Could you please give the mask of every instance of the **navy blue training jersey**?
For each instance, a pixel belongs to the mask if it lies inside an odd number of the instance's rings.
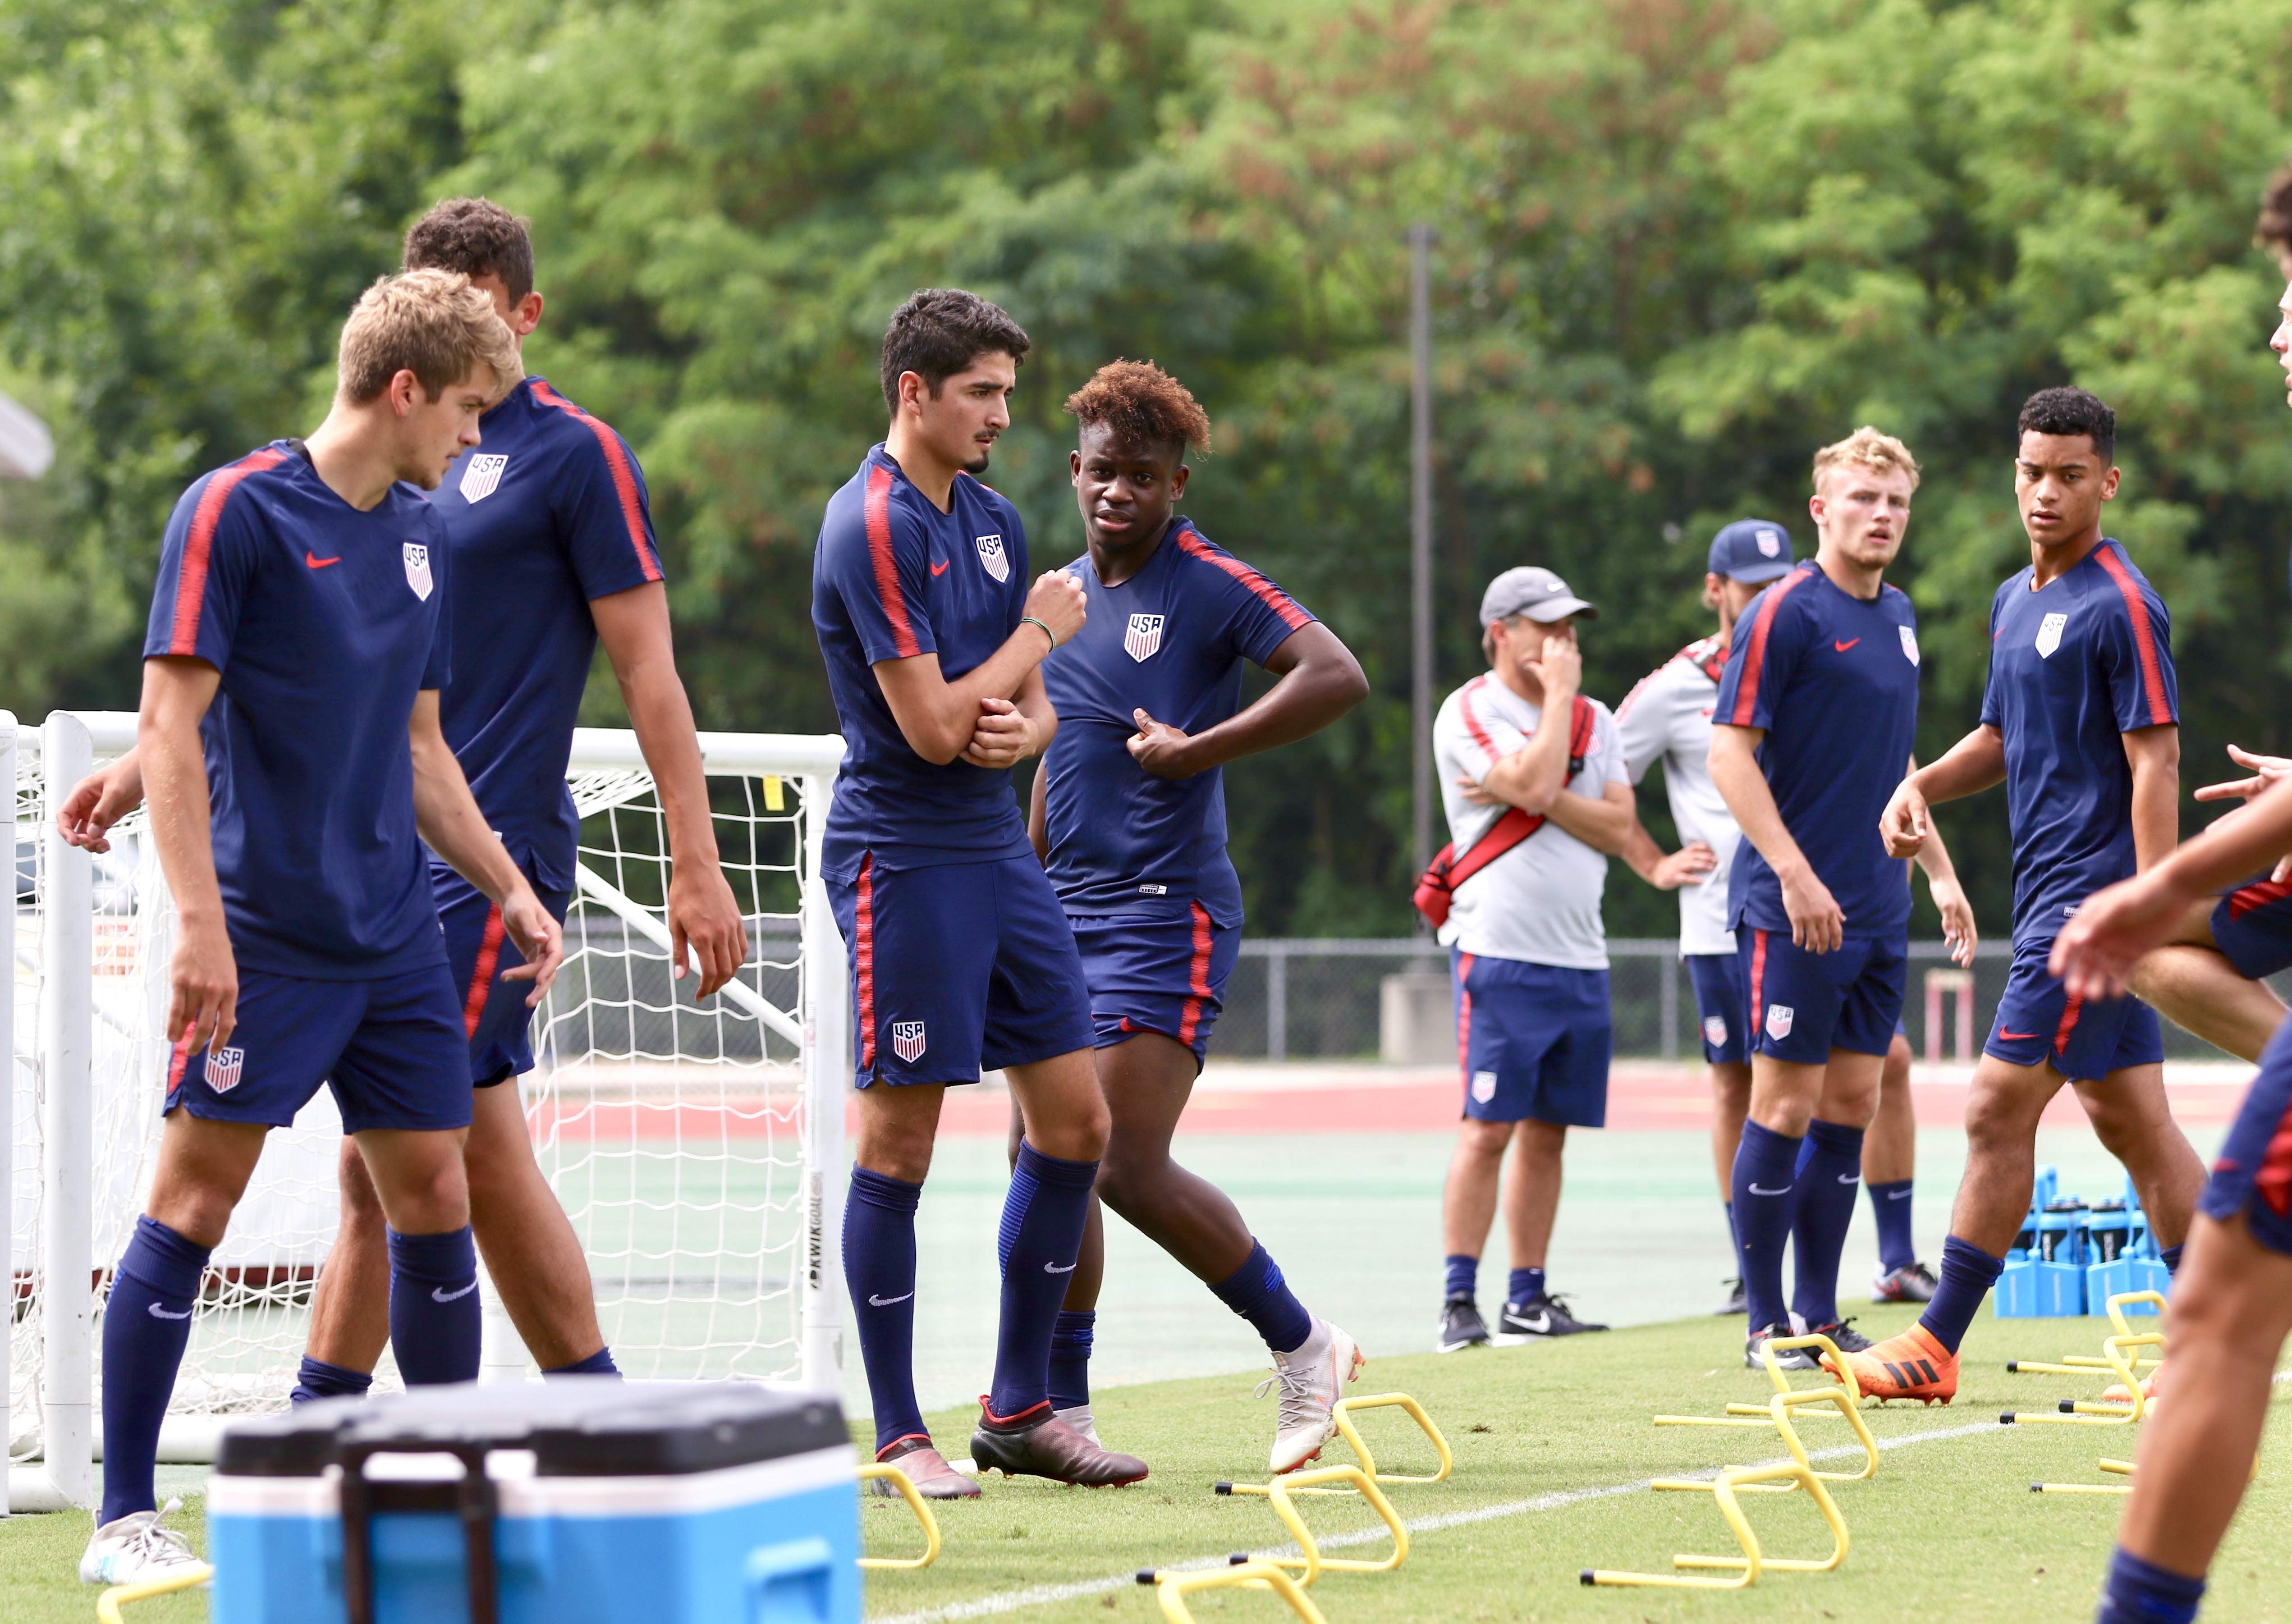
[[[881,443],[828,502],[814,557],[813,618],[846,747],[824,837],[824,873],[849,880],[870,851],[878,868],[898,869],[1032,855],[1007,769],[981,768],[961,760],[936,767],[907,744],[872,670],[875,662],[937,653],[943,678],[956,679],[989,659],[1019,627],[1029,583],[1026,544],[1017,512],[1002,496],[966,473],[956,476],[944,514],[910,484]]]
[[[2039,590],[2032,591],[2033,567],[2023,567],[2000,586],[1992,603],[1990,665],[1981,720],[2003,736],[2013,846],[2015,941],[2051,938],[2086,896],[2136,872],[2131,816],[2133,780],[2119,736],[2126,732],[2177,722],[2177,680],[2170,647],[2169,620],[2161,599],[2116,541],[2105,539],[2088,556]]]
[[[1240,892],[1225,849],[1227,835],[1220,768],[1172,781],[1148,774],[1128,753],[1134,708],[1190,735],[1217,726],[1239,710],[1244,660],[1262,665],[1291,634],[1313,618],[1270,581],[1201,536],[1190,520],[1178,517],[1138,573],[1117,586],[1103,585],[1087,553],[1066,567],[1088,596],[1088,619],[1082,632],[1050,657],[1044,668],[1046,688],[1061,722],[1045,764],[1050,876],[1069,915],[1158,912],[1182,919],[1198,898],[1220,927],[1241,923]]]
[[[1877,830],[1881,813],[1904,775],[1914,745],[1919,660],[1913,611],[1905,593],[1887,585],[1868,603],[1843,591],[1811,561],[1768,586],[1748,607],[1736,630],[1715,704],[1715,722],[1765,729],[1759,759],[1784,824],[1844,913],[1846,937],[1901,937],[1907,929],[1911,899],[1905,862],[1887,858]],[[1790,929],[1776,874],[1746,837],[1729,883],[1729,929]]]
[[[197,656],[222,672],[219,690],[202,722],[215,866],[234,954],[241,967],[320,980],[378,980],[445,961],[424,849],[416,830],[408,723],[418,691],[448,683],[451,575],[445,527],[419,491],[399,484],[369,512],[354,510],[323,482],[296,446],[281,440],[193,482],[168,520],[143,655]]]
[[[454,556],[453,683],[441,696],[441,727],[491,827],[545,889],[573,888],[578,822],[565,776],[577,712],[598,639],[588,601],[663,579],[641,470],[618,435],[536,377],[529,376],[481,418],[482,445],[460,457],[431,502],[444,522]]]

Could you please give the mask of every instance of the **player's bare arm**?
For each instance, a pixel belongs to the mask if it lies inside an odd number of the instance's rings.
[[[971,747],[983,719],[993,712],[987,700],[1012,703],[1053,648],[1069,640],[1084,626],[1087,599],[1081,586],[1061,570],[1041,575],[1029,591],[1021,624],[991,657],[952,682],[942,677],[936,652],[877,662],[871,666],[904,739],[917,755],[935,765],[949,765]]]
[[[1612,854],[1620,856],[1644,882],[1659,890],[1675,890],[1684,885],[1701,884],[1716,864],[1716,856],[1706,842],[1693,840],[1669,855],[1664,853],[1635,817],[1620,848]]]
[[[1777,876],[1796,945],[1819,955],[1844,945],[1844,913],[1828,888],[1815,873],[1784,823],[1755,756],[1765,729],[1718,722],[1714,728],[1708,760],[1715,783],[1738,824]]]
[[[591,600],[590,608],[663,808],[673,866],[666,912],[672,938],[672,975],[682,980],[690,959],[700,979],[695,997],[711,996],[733,977],[747,954],[747,933],[738,903],[722,871],[707,798],[703,763],[688,695],[676,671],[666,586],[657,582]]]
[[[1950,947],[1952,960],[1963,968],[1972,964],[1979,939],[1974,916],[1937,826],[1928,824],[1926,835],[1916,857],[1927,880],[1932,900],[1941,916],[1946,944]]]
[[[1928,810],[1931,804],[1960,799],[1996,786],[2006,779],[2006,754],[2003,736],[1996,728],[1985,724],[1973,730],[1934,763],[1920,769],[1914,761],[1882,815],[1879,831],[1889,857],[1918,857],[1928,840],[1937,839]]]
[[[1633,830],[1638,827],[1634,799],[1629,784],[1608,783],[1597,798],[1566,790],[1554,796],[1544,814],[1552,823],[1606,856],[1621,856]]]
[[[503,923],[527,962],[503,973],[503,979],[526,979],[535,983],[527,1005],[537,1006],[552,984],[562,960],[561,930],[481,814],[440,727],[438,689],[424,689],[417,695],[408,724],[416,829],[425,845],[500,907]]]
[[[133,749],[101,767],[75,784],[57,810],[57,825],[67,844],[98,855],[110,850],[107,832],[143,801],[145,793],[138,751]]]
[[[190,1049],[224,1048],[236,1024],[237,967],[227,929],[214,858],[209,792],[199,724],[221,684],[217,668],[194,657],[161,656],[146,659],[136,736],[151,804],[150,825],[165,875],[177,907],[180,924],[170,965],[170,1003],[164,1031],[171,1044],[190,1037]]]
[[[1263,667],[1279,679],[1265,695],[1231,718],[1199,734],[1190,736],[1138,710],[1133,713],[1138,732],[1127,747],[1143,770],[1164,778],[1184,778],[1245,756],[1296,742],[1328,727],[1368,695],[1368,683],[1354,655],[1326,625],[1315,621],[1297,629],[1271,653]]]
[[[1055,736],[1058,719],[1047,695],[1039,665],[1029,671],[1013,699],[1005,700],[990,697],[981,700],[981,713],[961,759],[975,766],[1007,770],[1021,760],[1042,755]]]
[[[2178,774],[2180,750],[2177,725],[2167,724],[2124,733],[2121,737],[2133,779],[2131,816],[2138,870],[2143,872],[2154,866],[2174,849],[2178,839]]]
[[[1571,625],[1553,631],[1532,622],[1524,622],[1515,630],[1501,622],[1490,629],[1499,659],[1515,659],[1540,686],[1538,729],[1528,745],[1493,764],[1480,786],[1496,800],[1534,814],[1547,814],[1566,784],[1574,698],[1581,688],[1582,657]]]

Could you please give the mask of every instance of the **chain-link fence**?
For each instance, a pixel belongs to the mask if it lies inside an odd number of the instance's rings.
[[[1447,977],[1447,953],[1428,938],[1264,938],[1244,940],[1217,1026],[1215,1049],[1221,1057],[1248,1059],[1376,1058],[1380,1053],[1381,990],[1386,977],[1415,972]],[[1687,972],[1671,939],[1626,939],[1609,942],[1616,1055],[1675,1060],[1698,1057],[1697,1014]],[[1967,1053],[1978,1056],[2010,969],[2010,945],[1983,942],[1969,972],[1958,972],[1942,942],[1912,942],[1903,1020],[1914,1053],[1954,1059],[1960,1052],[1957,1027],[1964,999]],[[2166,1022],[2165,1048],[2168,1059],[2224,1058],[2218,1050]],[[1929,1040],[1930,1013],[1937,1025]]]

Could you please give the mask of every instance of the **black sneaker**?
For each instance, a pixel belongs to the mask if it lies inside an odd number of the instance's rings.
[[[1771,1339],[1788,1339],[1793,1334],[1787,1324],[1772,1324],[1750,1333],[1746,1342],[1744,1362],[1746,1368],[1763,1371],[1766,1367],[1763,1351],[1765,1343]],[[1813,1371],[1820,1368],[1818,1361],[1809,1350],[1801,1348],[1781,1350],[1776,1355],[1776,1363],[1784,1371]]]
[[[1490,1339],[1473,1297],[1469,1294],[1458,1294],[1446,1298],[1436,1330],[1436,1352],[1445,1354],[1487,1343]]]
[[[1931,1301],[1938,1286],[1936,1276],[1922,1260],[1887,1272],[1882,1266],[1875,1278],[1871,1302],[1876,1303],[1908,1302],[1923,1304]]]
[[[1609,1330],[1608,1325],[1578,1321],[1568,1310],[1564,1298],[1545,1292],[1526,1303],[1506,1303],[1492,1339],[1497,1346],[1517,1346],[1529,1340]]]
[[[1742,1280],[1738,1277],[1723,1282],[1730,1288],[1730,1294],[1723,1306],[1713,1312],[1715,1317],[1730,1317],[1745,1315],[1748,1310],[1747,1294]]]
[[[1809,1327],[1805,1334],[1817,1334],[1828,1337],[1842,1354],[1862,1352],[1874,1346],[1873,1341],[1853,1329],[1853,1320],[1850,1317],[1829,1324]],[[1810,1353],[1813,1350],[1791,1350],[1795,1352]]]

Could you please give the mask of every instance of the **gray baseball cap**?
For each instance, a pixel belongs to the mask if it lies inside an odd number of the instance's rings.
[[[1572,595],[1564,581],[1552,571],[1536,567],[1517,567],[1501,573],[1487,586],[1481,603],[1480,620],[1484,630],[1497,621],[1523,615],[1540,623],[1551,623],[1573,615],[1596,620],[1599,613],[1595,607]]]

